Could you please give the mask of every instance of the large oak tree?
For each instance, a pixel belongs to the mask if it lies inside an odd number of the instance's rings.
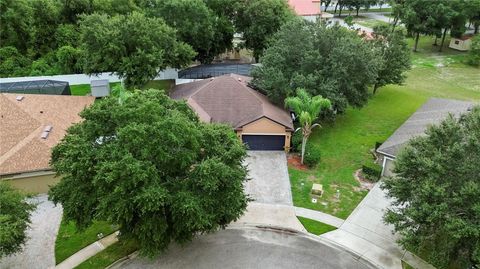
[[[437,126],[433,126],[428,129],[425,136],[414,138],[399,155],[396,160],[394,171],[396,175],[385,180],[383,187],[393,199],[393,204],[384,217],[386,222],[394,225],[395,230],[400,234],[400,243],[407,249],[415,252],[426,258],[430,263],[438,268],[474,268],[470,265],[480,265],[480,127],[480,106],[458,119],[449,117]]]
[[[65,220],[73,220],[81,227],[86,227],[94,220],[105,220],[120,226],[121,237],[133,239],[138,242],[143,253],[153,255],[163,250],[173,241],[181,243],[187,242],[200,233],[212,232],[239,218],[246,208],[247,198],[243,190],[243,184],[246,178],[246,169],[242,164],[247,151],[228,125],[202,123],[185,102],[174,101],[159,90],[145,90],[123,95],[120,99],[113,96],[96,102],[80,114],[84,121],[69,128],[66,137],[53,149],[52,167],[63,179],[50,190],[50,199],[63,205]]]
[[[381,59],[371,43],[367,42],[354,31],[349,30],[338,25],[328,26],[324,24],[313,24],[301,19],[290,22],[283,26],[273,39],[271,46],[267,48],[264,55],[261,59],[262,66],[253,70],[253,85],[265,93],[275,103],[282,104],[286,97],[293,95],[295,89],[299,87],[307,89],[308,93],[313,96],[320,95],[330,100],[334,110],[340,113],[344,112],[348,105],[360,107],[367,102],[369,94],[368,90],[375,82],[381,63]]]
[[[113,72],[123,79],[127,87],[138,87],[155,78],[158,72],[168,67],[181,67],[190,63],[195,54],[190,46],[177,40],[176,32],[161,19],[157,18],[148,18],[143,13],[134,12],[127,15],[109,16],[105,14],[94,14],[83,17],[80,24],[81,32],[81,47],[84,53],[83,71],[88,74],[95,74],[101,72]]]

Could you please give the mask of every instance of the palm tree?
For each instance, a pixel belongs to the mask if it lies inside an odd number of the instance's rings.
[[[322,111],[327,109],[331,109],[331,104],[330,100],[323,97],[319,95],[312,97],[310,95],[305,89],[298,88],[296,92],[298,94],[294,97],[287,97],[285,100],[285,107],[292,109],[295,113],[299,121],[301,127],[297,128],[295,132],[301,129],[303,138],[302,139],[301,162],[303,165],[306,144],[309,137],[312,132],[313,128],[321,125],[315,122]]]

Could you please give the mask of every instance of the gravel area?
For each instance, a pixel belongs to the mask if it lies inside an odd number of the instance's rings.
[[[37,208],[32,214],[30,227],[27,232],[28,237],[29,237],[22,251],[13,255],[3,258],[0,262],[0,269],[14,269],[35,268],[42,269],[53,268],[55,265],[55,257],[54,250],[55,242],[62,216],[62,210],[61,206],[55,206],[52,202],[48,201],[48,196],[44,194],[30,199],[30,202],[37,204]]]

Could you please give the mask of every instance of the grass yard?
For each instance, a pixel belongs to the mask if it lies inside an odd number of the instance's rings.
[[[114,244],[110,246],[96,255],[90,258],[75,268],[78,269],[94,269],[105,268],[116,261],[132,253],[138,249],[137,245],[134,241],[130,241],[121,241]]]
[[[117,230],[117,227],[111,225],[106,222],[94,222],[91,226],[86,229],[82,231],[78,231],[75,226],[74,222],[68,222],[62,221],[59,230],[56,240],[55,245],[55,252],[56,264],[58,264],[78,251],[92,243],[98,240],[97,234],[101,232],[105,236],[110,234]]]
[[[302,217],[297,217],[302,224],[308,232],[316,235],[320,235],[337,229],[336,228],[327,224],[310,219]]]
[[[349,108],[345,114],[339,116],[334,124],[324,124],[323,129],[318,129],[312,134],[310,141],[319,145],[322,155],[322,160],[317,168],[306,171],[297,170],[291,167],[289,169],[291,181],[294,205],[321,211],[345,219],[368,192],[361,189],[359,183],[354,179],[353,174],[364,162],[373,160],[372,155],[369,151],[373,148],[376,142],[383,142],[417,109],[430,97],[437,97],[467,100],[480,100],[480,69],[471,67],[463,64],[464,54],[448,49],[440,54],[436,52],[437,47],[433,47],[433,38],[423,37],[419,45],[419,51],[412,56],[413,67],[407,74],[407,78],[404,85],[390,85],[380,88],[375,96],[370,99],[368,104],[361,109]],[[324,196],[314,205],[310,200],[309,194],[313,183],[319,183],[324,185]],[[340,193],[340,198],[335,197],[338,189]]]
[[[162,89],[166,91],[168,94],[168,92],[174,84],[174,80],[152,80],[142,87],[142,89],[147,89],[151,88],[158,89]],[[84,96],[90,93],[90,84],[82,84],[78,85],[70,85],[71,93],[73,95],[77,95]],[[114,83],[110,83],[110,88],[112,89],[116,86],[122,84],[119,82],[112,82]]]
[[[82,84],[78,85],[70,85],[71,94],[74,95],[80,96],[84,96],[90,93],[90,84]],[[113,89],[116,85],[120,85],[120,82],[112,82],[114,83],[110,83],[110,88]]]
[[[362,26],[370,28],[373,28],[378,25],[389,25],[389,23],[382,21],[359,16],[360,17],[354,17],[353,22]]]

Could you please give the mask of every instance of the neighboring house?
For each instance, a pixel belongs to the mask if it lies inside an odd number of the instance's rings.
[[[452,37],[449,46],[450,48],[455,49],[461,51],[466,51],[470,50],[472,41],[473,35],[465,35],[460,38],[456,38]]]
[[[0,83],[0,93],[30,94],[38,94],[61,95],[71,95],[70,87],[68,82],[63,81],[51,80],[33,80],[29,81],[3,82]]]
[[[333,15],[326,12],[321,11],[321,0],[288,0],[289,5],[295,12],[299,16],[300,16],[309,21],[315,22],[318,19],[327,20],[334,17]]]
[[[16,187],[31,192],[42,193],[48,191],[48,186],[58,181],[54,176],[49,165],[51,150],[64,136],[68,127],[81,120],[79,113],[94,102],[95,98],[87,96],[49,95],[39,94],[21,94],[0,93],[0,180],[6,180]]]
[[[379,156],[378,162],[383,165],[382,176],[389,176],[393,175],[392,171],[395,159],[397,155],[405,146],[410,139],[416,137],[425,135],[425,132],[430,125],[438,124],[450,114],[458,117],[462,114],[469,111],[474,105],[474,103],[447,99],[431,98],[425,103],[384,142],[376,151]]]
[[[177,85],[171,93],[171,97],[175,99],[184,99],[188,104],[197,114],[202,121],[207,122],[225,123],[231,126],[235,131],[239,139],[248,145],[251,150],[289,150],[290,146],[291,134],[293,131],[293,124],[290,114],[285,110],[270,103],[267,97],[248,86],[251,78],[249,77],[233,74],[229,74],[223,76]]]

